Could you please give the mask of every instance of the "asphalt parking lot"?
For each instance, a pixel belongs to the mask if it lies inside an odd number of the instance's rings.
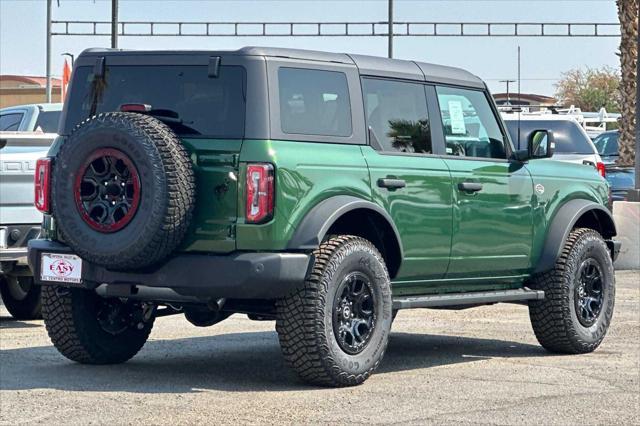
[[[415,310],[401,312],[395,322],[389,348],[379,371],[360,387],[340,389],[314,388],[301,384],[283,362],[272,322],[253,322],[238,314],[212,328],[194,328],[181,315],[158,319],[149,341],[138,356],[126,364],[113,366],[83,366],[66,361],[50,344],[42,321],[16,322],[0,307],[0,423],[94,424],[281,423],[292,423],[515,424],[640,424],[640,272],[617,272],[616,313],[609,334],[597,352],[581,356],[551,355],[538,346],[531,328],[526,307],[506,304],[460,311]]]

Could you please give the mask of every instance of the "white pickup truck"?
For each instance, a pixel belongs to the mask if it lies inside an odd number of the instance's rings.
[[[40,287],[33,285],[31,273],[27,265],[27,242],[40,234],[42,215],[34,208],[34,193],[33,182],[36,159],[45,156],[56,134],[24,132],[0,132],[0,294],[7,310],[17,319],[32,319],[40,317]]]

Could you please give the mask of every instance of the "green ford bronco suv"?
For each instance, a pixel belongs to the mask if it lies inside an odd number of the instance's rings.
[[[52,343],[67,359],[90,364],[120,363],[132,358],[146,342],[156,317],[181,313],[195,326],[210,326],[237,312],[256,320],[275,320],[283,355],[305,382],[334,386],[356,385],[367,379],[382,361],[396,311],[408,308],[458,309],[503,302],[528,304],[535,337],[550,351],[566,353],[591,352],[604,340],[614,309],[614,262],[619,249],[614,222],[608,209],[608,185],[591,167],[552,161],[553,134],[543,128],[531,134],[527,150],[515,151],[485,83],[465,70],[417,62],[299,50],[249,47],[234,51],[149,51],[85,50],[77,60],[57,139],[36,170],[36,206],[45,213],[43,237],[29,243],[29,261],[37,283],[43,286],[43,314]]]

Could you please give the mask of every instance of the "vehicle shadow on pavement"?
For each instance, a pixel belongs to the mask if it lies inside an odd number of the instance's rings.
[[[0,361],[3,372],[0,386],[1,390],[50,389],[78,391],[153,393],[179,393],[198,392],[202,389],[238,392],[257,391],[280,391],[318,389],[303,384],[287,366],[281,356],[276,332],[260,332],[238,333],[170,340],[150,340],[138,355],[125,364],[104,366],[81,365],[66,360],[51,346],[1,350]],[[468,362],[495,357],[535,357],[547,353],[537,346],[515,342],[486,339],[440,335],[393,333],[385,358],[377,374]]]
[[[447,335],[413,334],[415,333],[392,332],[385,357],[376,374],[433,367],[496,358],[507,358],[553,356],[540,346],[508,341]]]
[[[43,324],[41,323],[36,324],[31,322],[26,322],[14,319],[13,317],[7,316],[0,316],[0,329],[23,328],[32,328],[43,327]]]

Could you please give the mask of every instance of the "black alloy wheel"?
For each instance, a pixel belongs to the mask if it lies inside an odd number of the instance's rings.
[[[362,352],[371,339],[376,325],[376,299],[369,280],[367,276],[359,272],[353,272],[344,277],[337,292],[340,296],[336,298],[333,310],[333,327],[339,346],[347,353],[353,355]]]
[[[591,257],[583,261],[578,272],[574,298],[576,311],[579,322],[586,327],[590,327],[597,319],[602,309],[603,303],[603,274],[600,266],[596,260]]]

